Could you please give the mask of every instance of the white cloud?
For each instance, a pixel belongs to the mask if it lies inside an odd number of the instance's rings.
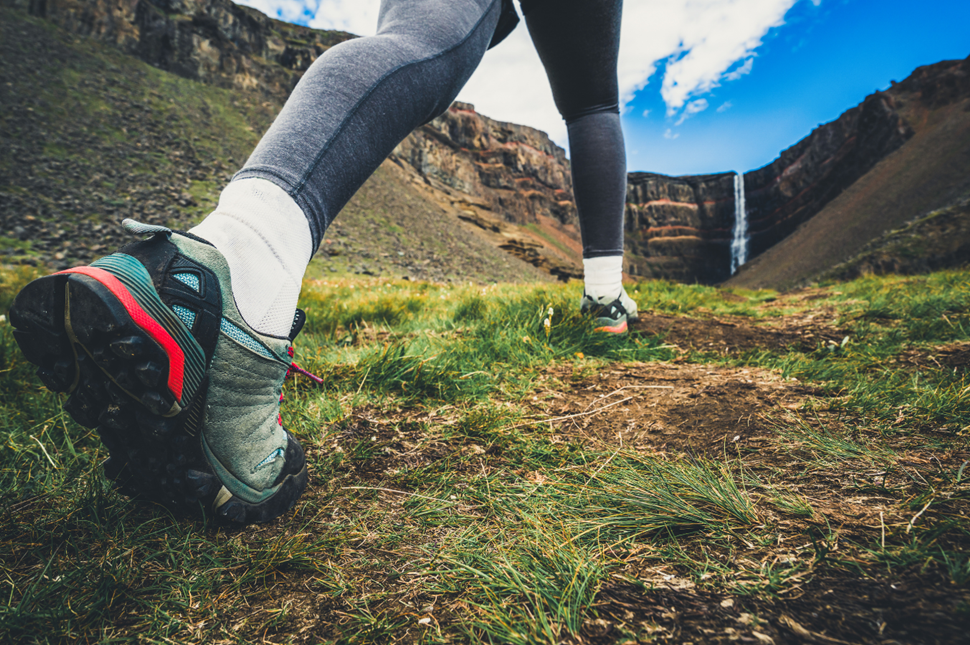
[[[567,142],[567,132],[566,127],[554,104],[546,75],[526,29],[521,23],[500,45],[486,53],[481,64],[459,95],[458,99],[474,104],[479,112],[495,119],[529,125],[544,131],[555,141],[565,147]]]
[[[664,133],[664,138],[667,139],[671,140],[675,139],[679,137],[679,133],[673,133],[673,132],[669,127]]]
[[[643,90],[660,65],[663,69],[660,93],[667,106],[667,117],[690,115],[686,111],[688,106],[724,81],[735,80],[750,71],[753,57],[769,29],[783,24],[784,15],[797,0],[625,0],[618,75],[624,112],[637,92]],[[544,72],[523,23],[498,47],[487,53],[481,65],[459,96],[460,100],[473,103],[480,112],[497,119],[531,125],[547,132],[560,144],[565,144],[566,129],[554,106]],[[239,0],[272,16],[321,28],[338,29],[361,35],[375,33],[380,0]]]
[[[314,19],[309,22],[309,26],[321,29],[336,29],[363,36],[376,34],[380,0],[314,0],[317,6]],[[282,0],[290,3],[295,0]]]
[[[748,57],[743,64],[736,69],[730,72],[724,74],[723,78],[728,81],[732,81],[740,79],[743,76],[751,72],[753,64],[753,57]]]
[[[732,107],[733,105],[731,101],[728,101],[719,106],[716,111],[719,113],[722,113],[726,111]]]
[[[649,109],[645,109],[642,114],[643,117],[645,118],[649,116],[651,110]]]
[[[319,0],[233,0],[240,4],[255,8],[272,17],[289,22],[304,24],[316,13],[316,6]]]
[[[674,124],[677,126],[681,125],[686,120],[690,117],[705,110],[710,106],[706,99],[698,99],[688,103],[683,111],[679,120]]]
[[[643,51],[640,55],[667,61],[661,88],[661,95],[667,105],[668,117],[676,114],[691,98],[705,93],[718,86],[726,73],[737,61],[750,58],[770,28],[783,24],[783,18],[796,0],[691,0],[684,2],[673,0],[642,0],[630,3],[633,9],[624,16],[624,36],[641,26],[640,40],[660,39],[651,52]],[[650,9],[656,11],[651,21]],[[676,43],[670,42],[672,37],[677,39]]]
[[[239,4],[251,6],[269,15],[285,21],[305,24],[313,28],[345,31],[362,36],[373,35],[376,30],[380,0],[233,0]]]

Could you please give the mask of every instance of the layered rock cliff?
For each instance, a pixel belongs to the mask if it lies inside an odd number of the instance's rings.
[[[734,173],[699,176],[672,177],[649,173],[629,173],[625,226],[627,254],[626,272],[635,276],[662,278],[676,281],[713,283],[722,280],[730,263],[730,242],[734,219]]]
[[[962,257],[951,239],[940,242],[945,237],[963,235],[957,220],[967,216],[966,209],[955,211],[952,217],[925,219],[932,213],[970,197],[970,58],[960,61],[947,61],[917,69],[910,77],[883,93],[914,133],[902,146],[885,156],[790,235],[750,261],[727,283],[733,287],[786,289],[804,285],[826,274],[833,266],[852,261],[878,249],[878,260],[855,262],[860,270],[878,272],[893,269],[909,271],[921,266],[931,268]],[[888,256],[898,251],[903,256],[893,261]],[[893,230],[906,231],[902,238],[889,232]],[[913,241],[918,236],[927,237],[922,243]],[[891,239],[891,244],[877,241]],[[927,224],[910,225],[913,221]]]
[[[777,159],[766,167],[744,174],[750,242],[750,257],[756,256],[788,235],[873,167],[880,160],[901,146],[913,133],[912,128],[897,111],[893,96],[885,92],[878,92],[866,98],[861,105],[847,111],[835,121],[818,127],[807,137],[781,153]]]
[[[545,133],[530,127],[493,120],[477,113],[472,105],[456,102],[446,113],[418,129],[395,149],[392,158],[411,167],[432,186],[494,212],[510,223],[536,223],[541,216],[549,217],[562,224],[575,224],[576,213],[571,190],[571,176],[564,150],[554,143]]]
[[[256,91],[281,101],[289,94],[302,72],[328,48],[355,36],[343,32],[315,30],[272,19],[253,9],[234,4],[228,0],[0,0],[0,4],[24,10],[32,15],[44,18],[71,32],[112,44],[156,67],[192,79],[215,85]]]

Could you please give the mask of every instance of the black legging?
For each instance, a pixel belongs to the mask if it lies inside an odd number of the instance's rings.
[[[623,254],[623,218],[626,190],[626,156],[620,120],[617,72],[622,0],[522,0],[522,6],[531,37],[546,71],[557,107],[568,127],[574,194],[579,216],[585,258]]]
[[[332,219],[393,149],[413,129],[445,111],[476,68],[496,31],[503,0],[382,0],[376,36],[350,40],[330,49],[309,68],[275,121],[234,180],[259,177],[274,182],[288,192],[307,214],[316,249]],[[623,255],[623,211],[626,187],[625,154],[619,118],[616,70],[622,0],[524,0],[522,5],[529,31],[548,75],[556,103],[568,126],[574,189],[586,257]]]

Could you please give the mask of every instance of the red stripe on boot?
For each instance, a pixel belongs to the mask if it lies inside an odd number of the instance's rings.
[[[185,358],[182,349],[175,340],[159,323],[143,310],[121,281],[112,274],[102,269],[88,266],[84,266],[66,270],[59,273],[76,273],[88,276],[105,286],[121,303],[136,324],[142,329],[153,339],[160,344],[167,355],[169,360],[169,372],[167,382],[168,389],[180,402],[182,397]]]

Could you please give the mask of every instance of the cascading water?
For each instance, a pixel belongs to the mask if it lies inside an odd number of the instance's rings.
[[[745,203],[744,181],[741,173],[737,172],[734,179],[735,218],[731,248],[731,275],[735,274],[740,266],[746,262],[748,238],[747,231],[747,217]]]

